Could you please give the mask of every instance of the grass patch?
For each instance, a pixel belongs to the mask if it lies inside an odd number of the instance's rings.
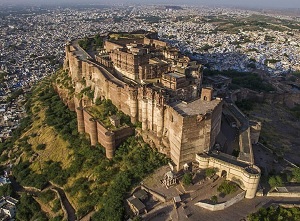
[[[291,110],[292,113],[299,121],[300,117],[300,104],[298,104],[293,108]]]
[[[218,192],[223,193],[221,194],[227,195],[233,193],[237,191],[237,188],[236,184],[233,183],[229,181],[225,180],[225,182],[224,180],[218,188],[217,187]]]

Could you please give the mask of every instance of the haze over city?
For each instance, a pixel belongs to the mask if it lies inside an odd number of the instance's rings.
[[[88,1],[76,0],[73,1],[69,0],[56,0],[52,1],[38,0],[17,0],[13,1],[7,0],[0,0],[0,4],[11,4],[15,5],[20,4],[24,5],[31,4],[61,5],[62,4],[103,4],[107,5],[116,4],[177,4],[181,5],[185,4],[190,5],[204,5],[227,6],[240,7],[263,8],[292,8],[290,9],[300,8],[300,1],[296,0],[289,0],[285,1],[281,0],[268,0],[262,1],[258,0],[248,1],[222,0],[199,0],[201,1],[193,0],[188,0],[184,1],[178,0],[154,0],[150,1],[142,0],[123,0],[125,1],[115,0],[108,1],[106,0],[86,0]]]
[[[176,221],[237,221],[277,220],[300,221],[300,8],[300,4],[294,0],[254,0],[250,1],[214,0],[0,0],[0,220],[33,221],[89,220]]]

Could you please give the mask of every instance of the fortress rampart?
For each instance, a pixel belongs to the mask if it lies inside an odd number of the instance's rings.
[[[224,158],[220,159],[218,155],[214,156],[210,156],[205,154],[196,154],[196,160],[199,164],[199,168],[203,169],[210,168],[218,168],[217,174],[221,176],[226,175],[226,180],[231,180],[239,184],[240,187],[246,191],[245,197],[250,199],[255,197],[260,178],[261,173],[259,168],[254,165],[250,167],[250,166],[246,164],[240,163],[240,165],[235,165],[233,160]]]
[[[205,100],[199,98],[195,100],[199,95],[197,86],[193,95],[184,96],[195,101],[184,102],[174,99],[172,92],[154,84],[141,85],[130,81],[122,81],[110,70],[96,62],[85,58],[88,57],[78,44],[74,43],[66,46],[66,59],[64,68],[69,71],[69,74],[75,87],[74,105],[77,115],[79,132],[89,134],[91,140],[91,144],[94,145],[98,142],[102,144],[106,149],[108,158],[112,158],[116,146],[119,146],[121,140],[133,133],[129,129],[112,132],[107,130],[84,109],[91,106],[96,99],[110,99],[115,106],[120,110],[131,117],[131,123],[142,122],[142,136],[151,143],[153,143],[161,152],[169,154],[171,158],[177,166],[178,171],[186,163],[190,163],[195,160],[196,153],[208,150],[214,145],[216,136],[220,130],[220,121],[222,109],[222,100]],[[154,39],[143,38],[143,43],[147,43],[159,47],[166,47],[167,43]],[[107,51],[113,51],[119,48],[115,42],[105,43]],[[81,93],[87,88],[94,92],[92,100]],[[193,74],[200,68],[191,68]],[[131,78],[135,81],[135,76]],[[198,84],[202,83],[198,80]],[[184,92],[184,88],[180,89]]]
[[[73,98],[65,94],[64,89],[57,87],[58,93],[69,108],[76,111],[79,133],[85,133],[89,135],[92,147],[100,143],[105,149],[107,158],[112,159],[118,146],[128,137],[138,132],[146,142],[171,158],[175,165],[175,170],[181,170],[186,164],[190,164],[195,161],[199,163],[199,168],[204,169],[211,167],[218,168],[218,175],[222,176],[226,175],[226,179],[236,182],[245,192],[245,198],[251,198],[255,197],[260,177],[260,169],[253,164],[252,143],[257,143],[262,125],[256,122],[240,124],[246,126],[240,136],[240,154],[237,158],[213,151],[217,136],[220,132],[223,103],[222,99],[214,98],[212,88],[202,86],[202,66],[195,62],[191,62],[188,57],[180,55],[179,49],[170,47],[167,43],[154,39],[140,37],[136,39],[105,40],[103,49],[98,50],[99,54],[93,57],[81,48],[75,40],[66,45],[66,58],[64,64],[64,70],[68,72],[75,90]],[[105,126],[107,122],[101,122],[95,115],[93,107],[100,100],[111,100],[118,110],[129,116],[132,124],[141,125],[137,131],[132,127]],[[237,116],[239,121],[241,116]]]
[[[255,196],[260,177],[260,169],[253,164],[251,140],[254,144],[258,139],[261,125],[254,122],[250,127],[244,128],[245,133],[240,136],[240,145],[241,153],[238,159],[230,159],[211,154],[217,136],[220,132],[223,103],[222,99],[214,98],[212,88],[202,86],[202,66],[195,62],[191,62],[188,57],[180,55],[179,49],[169,47],[167,43],[154,39],[140,38],[133,39],[105,40],[104,46],[94,58],[81,48],[76,41],[70,42],[66,47],[66,59],[64,63],[64,69],[68,71],[75,89],[73,107],[77,114],[78,128],[79,133],[85,133],[89,135],[92,145],[99,143],[106,149],[106,155],[108,159],[113,158],[117,146],[128,137],[136,133],[132,127],[123,127],[113,130],[108,128],[89,112],[89,107],[94,106],[97,100],[109,99],[120,111],[129,116],[133,124],[141,124],[141,129],[137,130],[143,137],[146,142],[171,158],[175,165],[175,170],[180,170],[187,164],[197,161],[201,169],[212,167],[220,168],[218,174],[227,173],[226,178],[238,183],[246,192],[245,197],[250,199]]]
[[[76,110],[77,117],[78,121],[78,131],[81,133],[85,133],[89,134],[91,142],[91,145],[94,146],[98,143],[100,143],[106,150],[106,156],[108,159],[112,159],[114,155],[115,150],[118,145],[128,137],[134,134],[135,133],[134,129],[128,126],[119,128],[119,129],[114,130],[110,130],[103,126],[103,124],[92,116],[89,112],[82,107],[78,107]]]

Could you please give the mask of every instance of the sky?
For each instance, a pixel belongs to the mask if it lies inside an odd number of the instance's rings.
[[[229,6],[243,7],[260,8],[283,8],[300,9],[300,0],[0,0],[0,3],[5,4],[47,4],[58,5],[64,3],[80,4],[95,3],[109,5],[109,4],[128,3],[153,4],[165,4],[180,5],[184,4],[191,5],[206,5]]]

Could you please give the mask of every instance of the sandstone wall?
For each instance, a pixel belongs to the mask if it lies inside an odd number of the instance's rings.
[[[152,44],[156,45],[154,46],[166,47],[167,45],[167,43],[166,42],[155,39],[144,38],[143,41],[144,44],[149,44],[147,45]]]
[[[180,167],[181,169],[181,158],[182,150],[181,143],[182,145],[183,127],[182,129],[184,119],[181,115],[176,112],[173,108],[169,107],[167,107],[164,119],[164,136],[168,139],[170,148],[170,156],[173,161],[176,165],[178,171]]]
[[[290,198],[300,197],[300,192],[269,192],[268,191],[267,196],[274,197],[292,197]]]
[[[219,169],[218,174],[220,177],[225,171],[227,175],[226,178],[227,180],[231,180],[239,184],[241,188],[245,190],[247,192],[246,193],[245,197],[250,199],[255,197],[261,175],[260,170],[257,166],[253,165],[253,169],[249,168],[244,168],[240,166],[234,164],[228,161],[224,161],[227,159],[225,157],[224,160],[223,160],[213,157],[207,155],[203,155],[197,154],[196,156],[196,160],[199,164],[199,168],[204,169],[214,167],[212,168],[217,168]]]
[[[216,137],[219,134],[221,126],[222,102],[220,102],[216,108],[210,113],[206,113],[205,115],[200,115],[186,116],[183,118],[182,131],[182,135],[180,157],[180,163],[177,167],[182,168],[185,163],[190,163],[195,160],[196,153],[201,153],[209,151],[215,143]]]
[[[120,48],[121,48],[123,47],[118,44],[114,43],[110,41],[105,41],[104,46],[104,47],[108,52],[112,52],[110,51]]]
[[[216,138],[219,133],[221,129],[221,124],[222,110],[223,102],[220,102],[216,108],[212,111],[211,118],[211,123],[209,128],[209,124],[206,124],[207,129],[210,129],[210,134],[207,134],[207,136],[210,136],[210,145],[208,146],[212,147],[215,143]]]
[[[126,127],[121,128],[114,131],[111,131],[105,128],[102,123],[93,118],[86,110],[78,108],[78,112],[82,112],[84,132],[88,134],[90,137],[92,147],[93,146],[94,146],[98,143],[100,143],[106,150],[106,157],[110,159],[113,158],[116,147],[120,145],[124,140],[130,136],[134,135],[135,131],[134,128]]]
[[[132,103],[129,88],[122,85],[117,82],[113,82],[108,80],[110,76],[109,76],[98,68],[91,63],[83,61],[81,61],[81,71],[75,68],[71,68],[72,66],[76,66],[79,62],[73,62],[73,58],[70,62],[70,73],[75,85],[75,93],[79,94],[83,89],[87,87],[91,87],[91,90],[94,90],[94,101],[99,98],[111,99],[113,104],[121,110],[126,114],[131,115],[130,109],[131,101]],[[76,76],[71,72],[73,71],[77,72]],[[77,79],[77,76],[81,76],[81,79]]]
[[[242,191],[244,192],[238,194],[238,195],[223,203],[216,204],[212,204],[201,202],[196,203],[195,205],[208,210],[212,211],[216,211],[223,210],[237,203],[243,199],[244,199],[245,195],[245,191]]]
[[[163,153],[168,154],[177,166],[177,170],[182,169],[184,164],[192,162],[195,158],[195,154],[211,148],[220,129],[220,118],[222,109],[221,105],[207,115],[203,122],[197,122],[197,116],[183,117],[170,106],[167,104],[169,100],[168,96],[163,96],[161,92],[153,90],[150,86],[141,86],[138,88],[134,85],[129,85],[116,78],[103,67],[90,61],[80,61],[72,51],[66,51],[69,67],[69,72],[75,87],[75,93],[78,95],[84,88],[89,87],[94,91],[94,103],[97,98],[104,99],[110,99],[115,106],[120,110],[131,117],[131,121],[135,123],[138,121],[142,122],[142,134],[144,138],[148,138],[149,144],[154,143],[157,148]],[[133,134],[133,130],[125,129],[123,131],[113,132],[106,130],[100,123],[93,120],[91,116],[81,108],[91,105],[91,101],[84,98],[77,98],[75,95],[74,99],[78,122],[78,129],[81,133],[85,132],[90,135],[92,146],[98,142],[106,148],[108,158],[112,158],[116,146],[130,134]],[[153,40],[154,44],[163,44],[159,41]]]
[[[58,85],[54,85],[55,89],[55,90],[58,94],[60,98],[67,107],[68,105],[68,107],[71,111],[75,111],[75,105],[73,97],[70,96],[69,93],[68,89],[63,88],[59,88]]]

